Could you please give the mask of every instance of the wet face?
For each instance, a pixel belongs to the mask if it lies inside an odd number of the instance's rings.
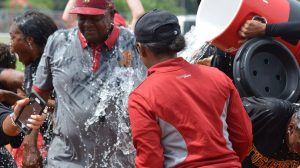
[[[289,152],[294,153],[300,155],[300,131],[297,130],[293,127],[289,127],[287,134],[287,139],[288,145],[287,143],[289,150]]]
[[[86,15],[78,14],[78,26],[80,30],[80,31],[89,43],[103,43],[107,38],[111,30],[113,21],[113,17],[108,12],[102,15]]]
[[[26,38],[16,25],[17,24],[12,24],[9,31],[10,35],[10,45],[12,52],[17,54],[19,58],[19,61],[23,63],[25,65],[29,65],[32,60],[29,55],[30,55],[31,50],[28,42],[26,39]]]

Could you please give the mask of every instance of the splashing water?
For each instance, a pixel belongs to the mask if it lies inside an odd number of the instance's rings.
[[[107,109],[110,104],[112,98],[117,98],[120,100],[125,100],[123,101],[116,101],[115,106],[119,114],[123,115],[127,115],[127,111],[123,111],[123,109],[127,109],[127,102],[129,93],[133,90],[134,86],[134,70],[131,68],[119,68],[119,67],[114,69],[110,78],[104,83],[103,84],[103,88],[102,92],[98,93],[100,98],[100,102],[97,106],[95,114],[89,119],[85,122],[85,130],[87,131],[89,126],[93,124],[94,123],[99,121],[99,117],[102,117],[107,115],[105,111],[105,109]],[[113,87],[117,81],[120,85],[116,87]]]
[[[192,26],[190,31],[186,33],[184,37],[185,37],[186,43],[186,48],[182,51],[177,54],[182,57],[186,60],[191,63],[191,62],[193,59],[193,57],[197,51],[198,50],[205,44],[205,41],[201,40],[200,35],[195,27],[196,26]]]
[[[197,50],[192,57],[192,59],[188,62],[196,64],[197,63],[203,58],[204,58],[208,50],[211,45],[207,42],[205,43],[201,46],[199,50]]]
[[[217,30],[213,29],[214,30],[207,30],[206,33],[203,29],[195,27],[192,27],[190,31],[186,33],[185,38],[187,46],[183,51],[178,54],[178,55],[182,57],[189,62],[193,64],[199,64],[211,66],[215,67],[222,71],[231,78],[233,78],[233,71],[232,73],[233,67],[234,55],[233,55],[222,50],[213,45],[209,42],[204,39],[211,39]],[[207,58],[209,59],[204,59]]]
[[[190,31],[186,33],[184,37],[185,37],[186,43],[186,48],[177,55],[182,57],[189,62],[194,64],[198,63],[198,61],[208,56],[216,54],[216,48],[214,47],[208,42],[203,39],[199,33],[198,29],[194,26],[192,26]],[[213,50],[215,51],[210,51]]]
[[[110,163],[114,163],[114,167],[124,167],[125,165],[122,165],[122,162],[118,156],[113,151],[116,149],[122,152],[125,156],[133,155],[132,159],[133,161],[135,149],[131,141],[131,135],[127,109],[128,96],[135,86],[135,81],[137,76],[136,72],[138,72],[132,68],[119,67],[115,67],[111,73],[110,77],[102,83],[102,92],[97,93],[100,100],[96,108],[95,114],[91,117],[84,123],[85,127],[85,131],[88,131],[93,124],[97,124],[102,117],[104,117],[107,119],[117,117],[116,121],[113,121],[115,126],[117,136],[116,142],[111,147],[107,144],[109,147],[104,153],[102,158],[110,158]],[[104,161],[100,163],[96,166],[105,167],[109,167],[113,165],[108,165],[108,162]],[[94,159],[102,159],[93,157],[88,165],[98,164]],[[107,143],[101,141],[100,138],[98,143]],[[107,110],[112,108],[109,106],[114,106],[112,110]],[[130,167],[132,166],[126,165]]]

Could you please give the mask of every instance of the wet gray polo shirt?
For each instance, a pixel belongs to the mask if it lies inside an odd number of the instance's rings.
[[[131,133],[127,111],[127,100],[129,93],[145,78],[145,68],[143,64],[140,60],[135,48],[135,40],[133,34],[124,28],[117,28],[115,27],[112,34],[101,48],[101,50],[96,50],[86,44],[83,37],[77,28],[66,30],[59,30],[49,38],[39,65],[36,75],[33,88],[36,92],[41,93],[49,91],[54,88],[56,95],[57,109],[55,113],[55,123],[54,130],[55,136],[50,146],[48,154],[48,162],[47,167],[68,167],[72,168],[83,167],[110,167],[119,168],[134,167],[134,158],[135,152],[131,140]],[[99,56],[98,69],[95,63],[95,56]]]

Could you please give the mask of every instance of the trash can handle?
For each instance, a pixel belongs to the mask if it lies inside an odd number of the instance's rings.
[[[261,16],[256,15],[252,17],[252,20],[256,20],[261,22],[262,23],[268,24],[267,23],[267,19],[266,18]]]

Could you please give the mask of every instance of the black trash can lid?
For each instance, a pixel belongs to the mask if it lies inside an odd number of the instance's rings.
[[[233,76],[234,82],[238,90],[243,97],[247,96],[266,97],[274,97],[295,102],[299,98],[300,92],[299,87],[300,89],[300,77],[299,68],[298,64],[293,55],[284,45],[277,41],[272,38],[253,38],[240,47],[234,59],[233,68]]]

